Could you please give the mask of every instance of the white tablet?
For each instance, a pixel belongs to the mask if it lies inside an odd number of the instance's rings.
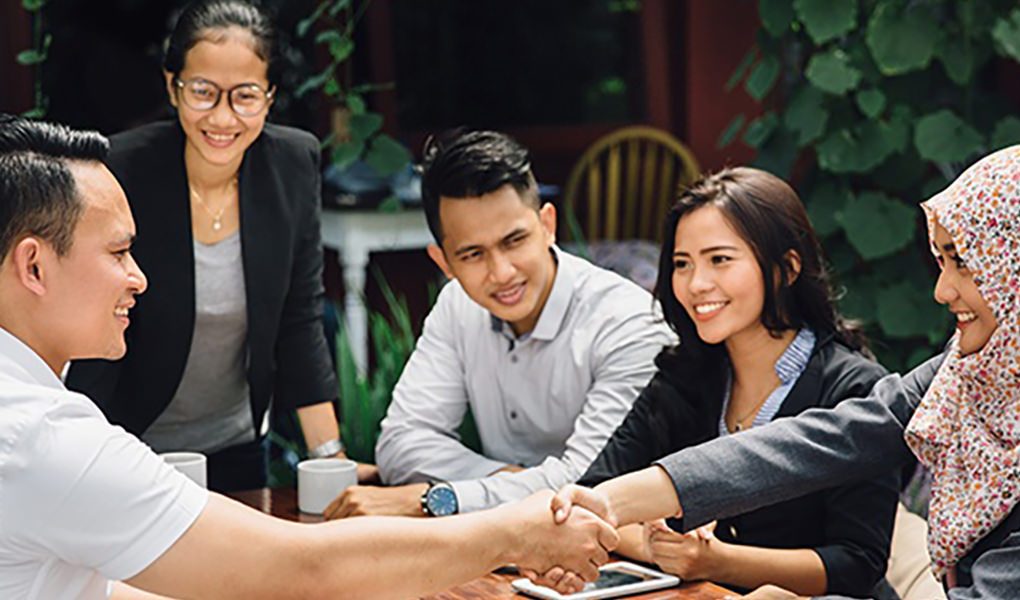
[[[680,578],[631,563],[621,561],[608,563],[600,568],[600,576],[595,582],[587,583],[581,592],[563,595],[550,588],[537,585],[524,578],[514,580],[511,585],[515,590],[534,597],[549,600],[583,600],[612,598],[672,587],[680,583]]]

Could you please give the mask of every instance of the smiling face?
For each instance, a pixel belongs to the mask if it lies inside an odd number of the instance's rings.
[[[672,286],[674,295],[693,321],[701,340],[710,344],[739,342],[741,338],[769,335],[761,321],[765,290],[763,277],[752,248],[733,228],[718,208],[708,205],[696,209],[681,218],[676,228],[674,249]]]
[[[550,249],[555,241],[556,218],[554,206],[547,204],[537,211],[523,200],[512,186],[505,185],[492,192],[479,197],[440,199],[440,220],[443,234],[442,249],[431,245],[428,253],[448,276],[457,279],[469,297],[498,318],[509,323],[517,335],[530,332],[537,322],[553,285],[556,268]]]
[[[173,74],[165,73],[166,83],[171,102],[177,109],[179,120],[187,138],[186,153],[210,165],[238,167],[246,150],[263,130],[269,106],[254,116],[240,116],[232,110],[227,98],[227,91],[241,84],[254,84],[267,91],[271,88],[267,78],[267,63],[254,52],[252,35],[239,27],[225,30],[216,30],[216,38],[200,40],[187,52],[183,69],[176,77],[183,81],[199,79],[216,84],[224,92],[216,106],[204,111],[191,108],[181,100],[180,91],[175,83]]]
[[[997,322],[992,311],[982,296],[967,265],[957,252],[954,241],[944,227],[936,223],[932,242],[941,272],[935,285],[934,296],[937,302],[946,306],[956,319],[956,326],[959,331],[959,353],[964,356],[978,351],[983,348],[997,328]]]

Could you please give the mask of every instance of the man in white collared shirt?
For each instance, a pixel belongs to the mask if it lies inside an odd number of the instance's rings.
[[[554,525],[548,508],[550,496],[537,495],[513,506],[444,522],[425,522],[408,519],[363,519],[314,527],[278,520],[203,489],[166,464],[137,438],[109,424],[88,398],[67,390],[57,376],[69,360],[83,358],[119,359],[126,351],[124,335],[135,296],[145,291],[148,282],[129,252],[136,230],[124,193],[102,161],[109,144],[98,134],[0,115],[0,598],[91,600],[108,597],[112,580],[126,580],[113,591],[116,598],[152,598],[136,588],[176,597],[226,598],[405,597],[429,593],[482,575],[509,562],[540,572],[557,564],[593,579],[618,539],[613,528],[590,514],[568,527]]]
[[[348,489],[326,511],[331,518],[368,514],[432,515],[474,511],[522,498],[540,489],[557,489],[581,476],[605,444],[652,375],[654,356],[675,339],[653,309],[653,297],[633,283],[555,247],[556,213],[552,204],[541,205],[526,150],[503,133],[482,131],[451,132],[426,147],[422,192],[426,216],[438,244],[429,247],[429,254],[452,281],[442,290],[394,392],[375,452],[383,482],[403,486],[387,488],[360,486]],[[461,444],[457,432],[470,406],[484,450],[478,454]],[[438,514],[429,504],[437,493],[445,499]]]

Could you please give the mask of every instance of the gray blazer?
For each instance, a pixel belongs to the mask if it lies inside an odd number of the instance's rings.
[[[736,436],[729,436],[681,451],[656,462],[667,471],[673,482],[683,509],[683,527],[689,530],[716,519],[728,517],[836,485],[877,475],[909,460],[912,455],[903,438],[904,430],[942,361],[943,355],[929,360],[904,376],[894,374],[881,379],[868,397],[845,400],[833,409],[811,409],[793,418],[779,420]],[[972,564],[969,585],[948,590],[950,600],[1002,600],[1020,598],[1020,531],[1013,529],[994,546],[983,550]]]

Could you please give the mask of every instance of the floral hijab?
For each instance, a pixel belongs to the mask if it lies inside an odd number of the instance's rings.
[[[980,292],[997,319],[998,327],[982,350],[960,357],[957,334],[951,341],[949,352],[908,426],[905,435],[908,445],[933,475],[929,522],[929,548],[936,574],[943,575],[1010,514],[1020,495],[1020,324],[1020,146],[1014,146],[989,155],[965,171],[951,186],[922,205],[928,219],[930,236],[933,240],[935,220],[946,229],[971,273]]]

